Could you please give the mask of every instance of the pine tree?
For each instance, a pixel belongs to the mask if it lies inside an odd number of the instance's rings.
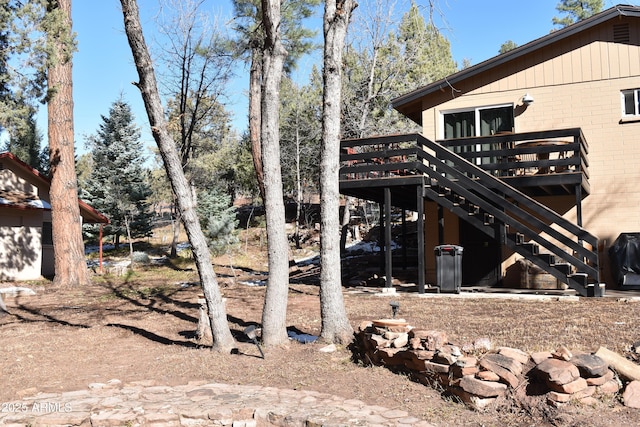
[[[561,18],[553,16],[552,23],[561,27],[565,27],[589,17],[602,11],[603,7],[603,0],[587,0],[583,1],[577,0],[563,0],[556,6],[556,10],[567,15]]]
[[[108,117],[102,116],[102,122],[96,135],[89,137],[87,143],[92,152],[93,169],[81,196],[94,207],[105,214],[112,221],[104,230],[104,234],[114,236],[115,246],[119,245],[121,236],[142,237],[151,235],[151,214],[147,200],[151,193],[150,186],[147,179],[147,173],[143,167],[144,158],[142,152],[143,147],[140,138],[140,130],[135,124],[131,108],[121,97],[111,105]],[[85,226],[87,231],[96,231],[90,226]]]
[[[197,211],[201,226],[207,238],[209,246],[213,253],[218,255],[224,253],[232,245],[238,242],[238,238],[235,230],[238,224],[236,209],[232,204],[231,196],[216,188],[210,190],[199,194],[198,199]]]

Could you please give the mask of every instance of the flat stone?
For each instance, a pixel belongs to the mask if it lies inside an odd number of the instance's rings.
[[[440,349],[448,342],[447,334],[441,331],[425,330],[412,329],[409,333],[409,338],[420,338],[425,349],[432,351]]]
[[[443,351],[437,351],[434,356],[433,359],[434,362],[444,364],[450,365],[454,364],[457,360],[457,357],[447,352]]]
[[[594,377],[586,378],[587,382],[589,385],[600,386],[613,379],[614,375],[613,371],[609,370],[606,371],[608,372],[603,375],[598,377]]]
[[[547,359],[549,359],[553,357],[551,353],[552,352],[545,351],[541,352],[536,352],[531,354],[531,358],[536,365],[540,364],[542,362]]]
[[[479,363],[481,367],[485,369],[493,372],[499,376],[501,380],[505,382],[513,388],[517,387],[520,382],[519,378],[512,372],[508,369],[499,364],[494,360],[501,358],[507,359],[506,357],[495,354],[492,355],[486,355],[481,359]],[[499,356],[498,358],[494,357],[486,357],[489,356]],[[521,371],[521,365],[520,368]]]
[[[640,408],[640,381],[635,380],[628,383],[622,395],[624,405],[631,408],[636,408],[636,409]]]
[[[578,377],[577,379],[568,383],[564,384],[548,383],[549,386],[552,390],[564,393],[573,394],[582,391],[588,387],[586,380],[582,377]]]
[[[371,321],[363,321],[359,324],[358,328],[358,332],[363,332],[372,327],[373,325]]]
[[[452,355],[456,357],[461,357],[462,355],[461,349],[456,345],[448,344],[446,344],[440,349],[441,351]]]
[[[385,331],[385,332],[382,337],[388,340],[394,340],[402,335],[403,334],[399,332]]]
[[[435,355],[435,351],[422,350],[418,350],[416,351],[412,351],[416,358],[423,360],[432,360]]]
[[[553,358],[549,359],[546,359],[536,366],[535,368],[542,376],[545,381],[549,384],[561,385],[569,383],[580,377],[579,369],[576,366],[569,362]]]
[[[504,355],[513,359],[524,365],[528,362],[530,358],[529,354],[519,349],[507,347],[499,347],[498,350],[498,354]]]
[[[390,347],[391,343],[391,341],[386,339],[380,335],[375,334],[371,334],[370,338],[369,339],[370,343],[372,344],[374,348],[381,348]]]
[[[426,361],[424,362],[425,366],[425,370],[428,371],[436,373],[448,373],[450,369],[450,366],[448,365]]]
[[[402,348],[408,345],[408,334],[406,333],[401,333],[399,336],[392,341],[392,347],[398,348]]]
[[[572,353],[566,346],[562,345],[552,353],[553,357],[558,359],[561,360],[568,361],[572,359],[573,355]]]
[[[450,370],[453,374],[455,377],[460,378],[462,377],[471,375],[472,376],[479,372],[479,367],[474,365],[475,366],[461,366],[457,364],[453,364],[452,366],[451,364]]]
[[[478,360],[476,357],[472,356],[461,356],[463,357],[458,357],[456,361],[456,365],[463,367],[476,366],[478,365]]]
[[[572,394],[565,393],[553,391],[552,391],[547,394],[547,398],[559,403],[566,403],[572,400]]]
[[[423,349],[422,342],[422,340],[418,337],[414,337],[409,339],[409,347],[414,350],[416,350]]]
[[[486,354],[480,361],[481,365],[483,361],[489,361],[492,363],[502,367],[506,369],[512,373],[517,376],[522,373],[522,364],[516,360],[510,357],[500,354],[493,353],[491,354]]]
[[[507,386],[503,383],[488,381],[484,381],[471,376],[465,376],[460,380],[459,385],[464,391],[477,396],[486,398],[502,396],[507,391]]]
[[[607,373],[609,366],[602,358],[593,354],[581,353],[573,356],[570,361],[577,366],[580,372],[581,376],[586,378],[603,376]]]
[[[599,394],[610,395],[618,393],[620,389],[620,385],[618,381],[616,379],[612,378],[603,384],[599,386],[596,387]]]
[[[381,357],[384,362],[385,366],[397,366],[404,365],[404,358],[400,356],[396,357],[396,354],[402,351],[402,349],[396,348],[382,348],[377,350],[377,354]]]
[[[477,373],[476,372],[476,377],[482,380],[487,381],[500,381],[500,376],[494,372],[489,370],[485,370]]]

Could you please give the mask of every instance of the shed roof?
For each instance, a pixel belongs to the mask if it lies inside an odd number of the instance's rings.
[[[46,201],[36,196],[27,194],[13,189],[0,189],[0,206],[2,206],[19,209],[36,209],[51,210],[51,205]],[[45,185],[48,189],[51,184],[50,178],[42,174],[9,152],[4,152],[0,154],[0,161],[4,160],[10,162],[14,167],[19,169],[26,173],[34,182],[38,182]],[[108,218],[85,202],[79,199],[78,200],[81,215],[85,223],[100,223],[107,224],[110,222]]]

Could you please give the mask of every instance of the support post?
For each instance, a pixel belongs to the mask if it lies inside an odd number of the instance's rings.
[[[423,188],[421,184],[416,187],[417,222],[417,236],[418,256],[417,269],[418,279],[417,277],[418,292],[421,294],[425,292],[425,256],[424,221],[424,209]]]
[[[403,260],[402,265],[403,270],[406,270],[408,262],[407,257],[407,230],[406,215],[406,211],[405,207],[402,207],[402,219],[401,217],[402,225],[402,256]]]
[[[576,209],[577,225],[581,228],[583,224],[582,217],[582,188],[581,184],[577,184],[576,187]]]
[[[392,238],[391,221],[391,191],[389,187],[384,187],[384,213],[385,223],[384,227],[385,235],[385,276],[386,280],[385,287],[390,288],[392,285],[392,253],[391,242]]]
[[[443,207],[440,205],[438,205],[438,237],[439,245],[441,245],[445,244],[444,241],[444,216]]]

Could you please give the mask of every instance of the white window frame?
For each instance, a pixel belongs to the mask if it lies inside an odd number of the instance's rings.
[[[623,117],[628,118],[634,117],[635,118],[640,117],[640,88],[635,88],[637,89],[622,90],[620,95],[621,103],[621,111]],[[630,115],[626,110],[625,95],[629,94],[633,94],[634,98],[634,107],[635,111]]]
[[[444,115],[449,114],[474,111],[475,129],[475,136],[477,137],[481,136],[480,133],[480,111],[487,109],[502,108],[514,108],[514,103],[504,103],[506,104],[484,105],[486,106],[453,109],[445,110],[440,110],[439,119],[438,131],[439,139],[445,140],[445,134]],[[623,100],[624,103],[624,97]]]

